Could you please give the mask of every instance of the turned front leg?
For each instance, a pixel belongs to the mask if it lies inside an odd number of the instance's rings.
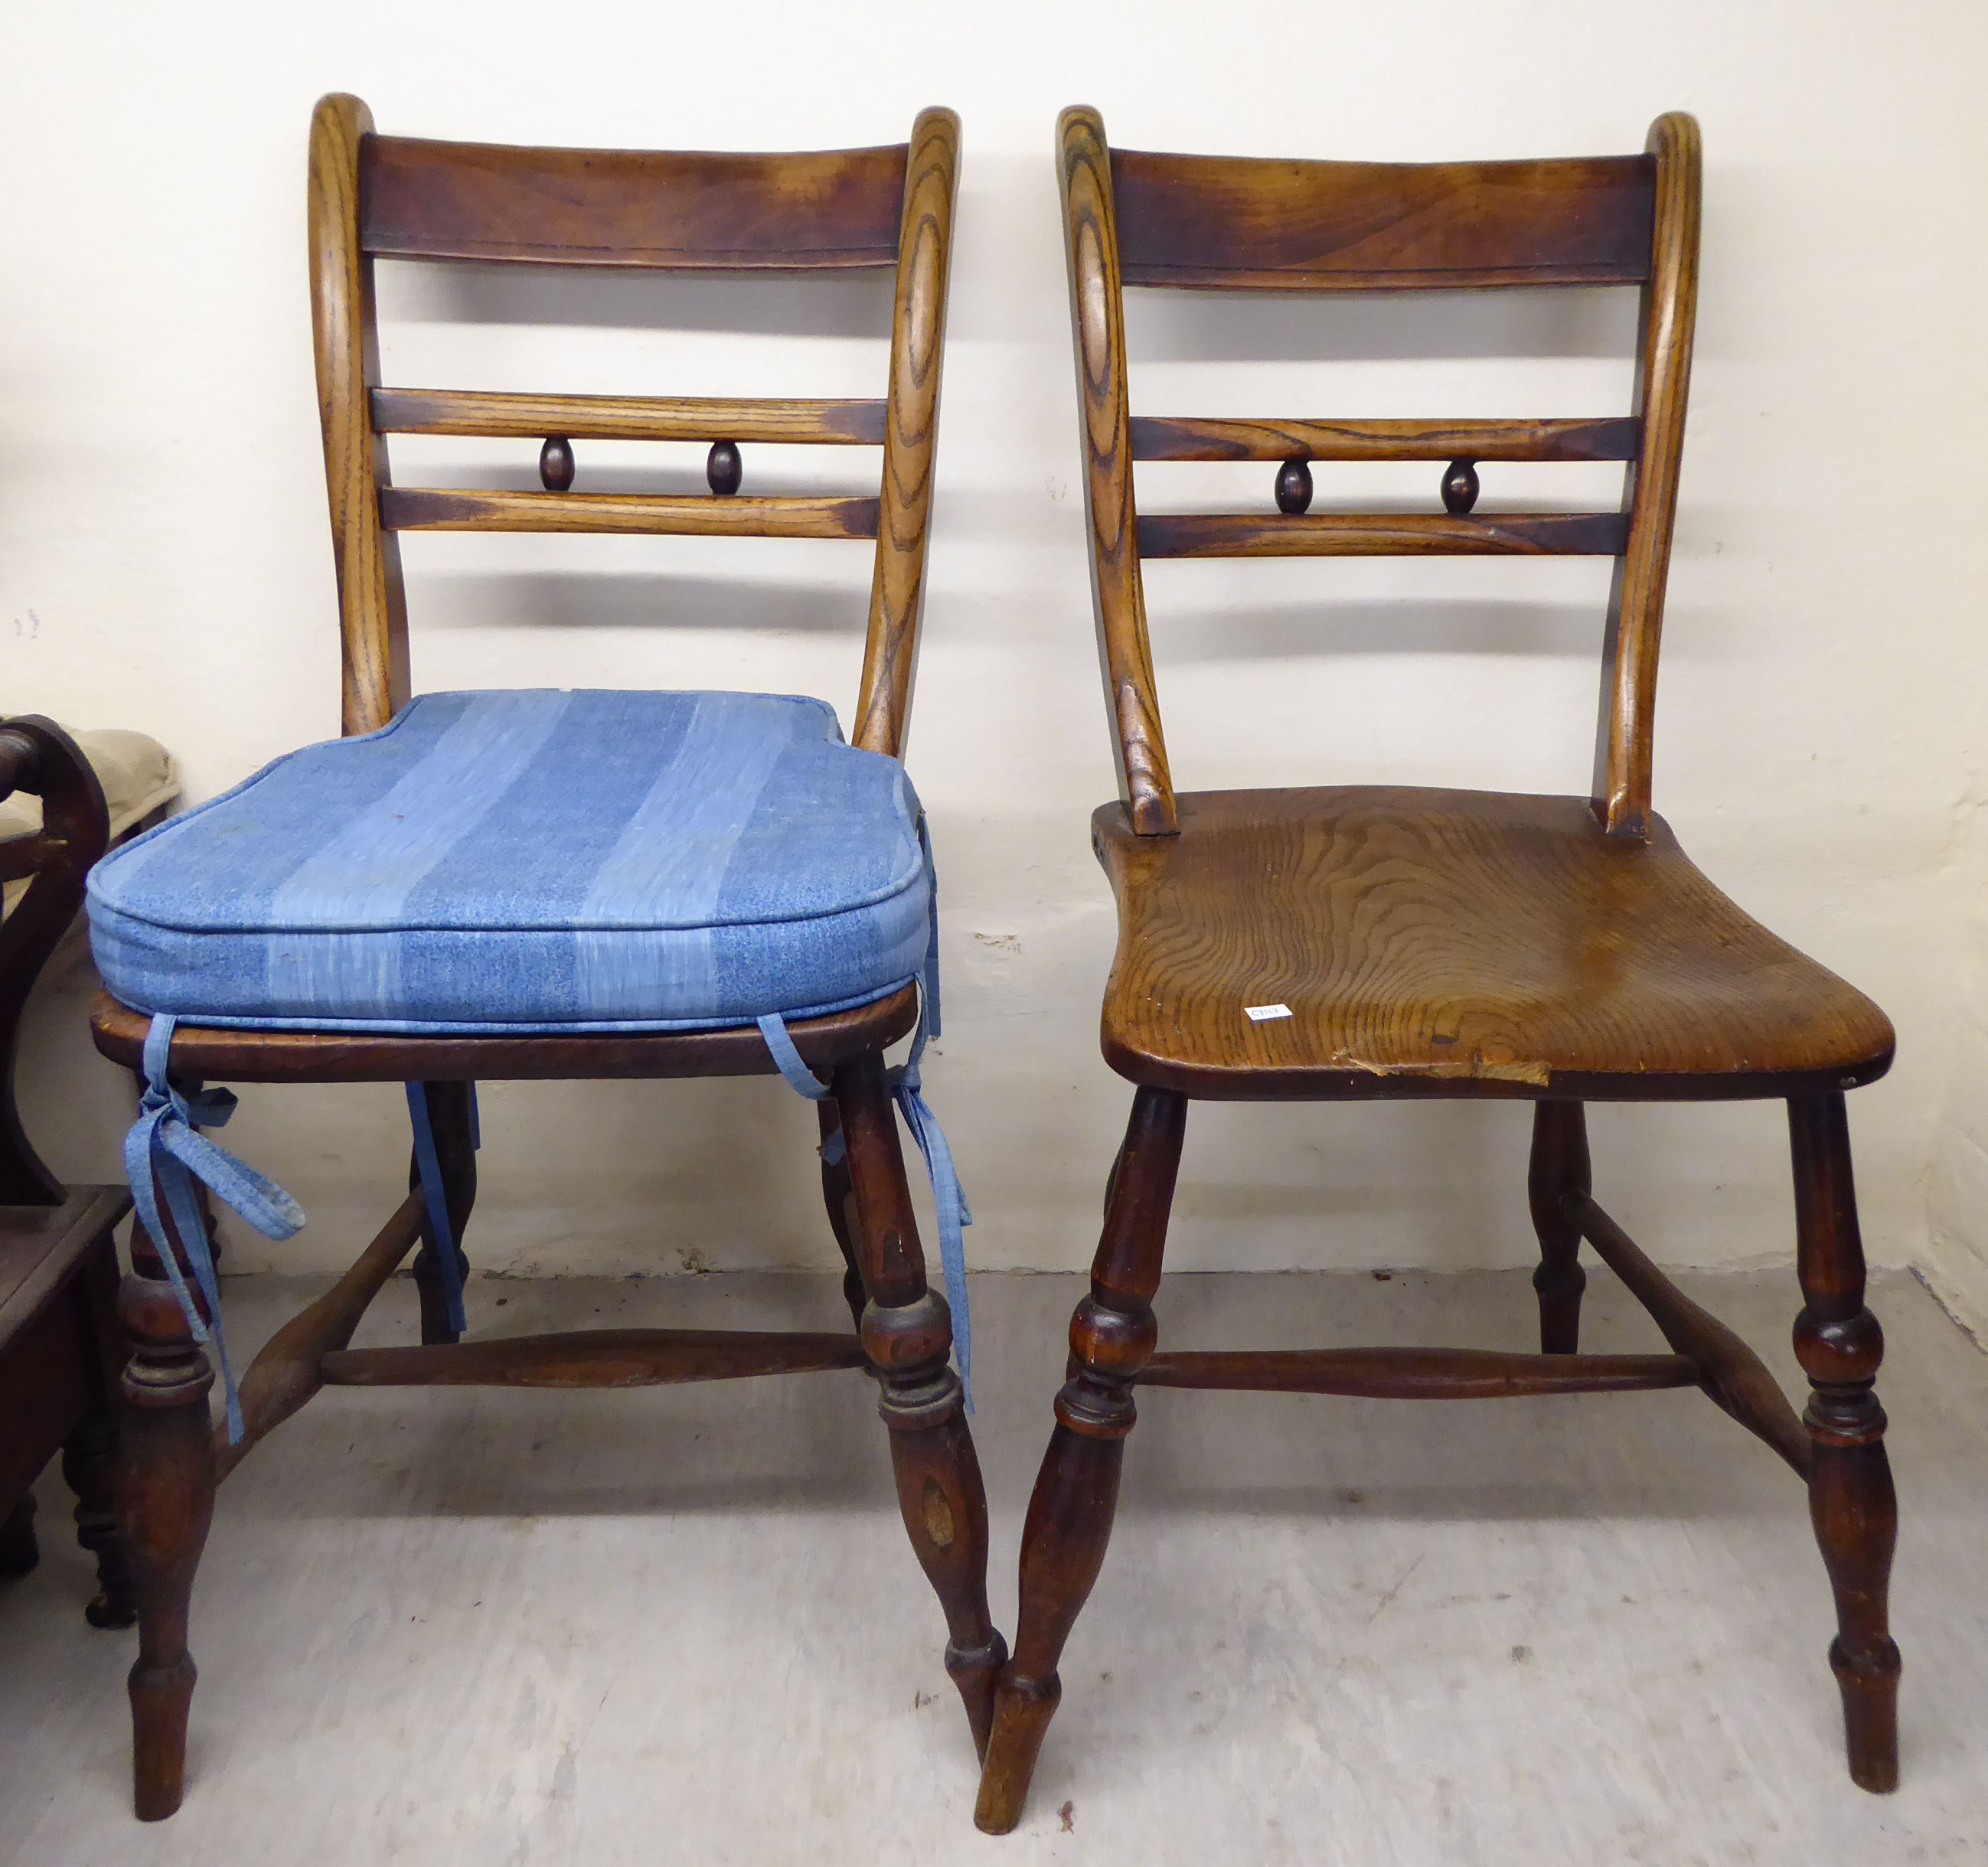
[[[1578,1102],[1541,1101],[1536,1104],[1528,1182],[1530,1206],[1542,1259],[1531,1280],[1538,1297],[1541,1352],[1571,1355],[1577,1352],[1581,1302],[1587,1279],[1578,1258],[1581,1233],[1564,1209],[1563,1202],[1568,1192],[1590,1193],[1591,1175],[1583,1104]]]
[[[441,1172],[459,1286],[466,1283],[470,1267],[462,1241],[476,1196],[477,1179],[473,1082],[438,1081],[418,1085],[425,1102]],[[421,1337],[424,1344],[451,1344],[460,1339],[450,1317],[437,1240],[432,1223],[424,1219],[420,1248],[412,1269],[419,1297]],[[418,1160],[411,1158],[408,1183],[411,1191],[421,1186]]]
[[[120,1382],[122,1419],[116,1465],[118,1524],[137,1607],[140,1650],[127,1681],[134,1720],[134,1811],[141,1821],[160,1820],[174,1813],[182,1800],[188,1715],[197,1673],[187,1642],[193,1581],[211,1522],[217,1476],[208,1402],[214,1375],[178,1306],[157,1251],[140,1226],[134,1225],[134,1274],[123,1284],[118,1311],[132,1354]]]
[[[1124,1443],[1136,1419],[1133,1384],[1156,1346],[1157,1326],[1150,1304],[1157,1289],[1185,1125],[1186,1099],[1171,1093],[1141,1087],[1135,1098],[1125,1141],[1113,1170],[1104,1228],[1087,1296],[1078,1304],[1070,1331],[1073,1372],[1056,1399],[1056,1423],[1026,1518],[1020,1565],[1020,1604],[1014,1657],[1000,1679],[975,1821],[985,1832],[1006,1833],[1019,1821],[1042,1743],[1061,1695],[1057,1667],[1067,1638],[1101,1568],[1114,1519]]]
[[[944,1662],[966,1710],[977,1754],[986,1749],[995,1682],[1006,1658],[1006,1646],[992,1624],[985,1592],[989,1530],[982,1480],[964,1413],[960,1381],[951,1368],[952,1320],[944,1298],[928,1287],[881,1057],[873,1054],[840,1067],[833,1079],[851,1196],[848,1202],[854,1252],[866,1298],[860,1324],[864,1348],[881,1385],[878,1409],[888,1429],[901,1513],[916,1558],[941,1603],[949,1632]]]
[[[1883,1439],[1887,1420],[1873,1389],[1883,1350],[1882,1329],[1865,1304],[1865,1267],[1857,1217],[1844,1097],[1838,1093],[1789,1101],[1799,1246],[1798,1270],[1806,1304],[1794,1327],[1794,1350],[1812,1387],[1804,1421],[1813,1447],[1809,1483],[1811,1518],[1834,1595],[1839,1629],[1829,1654],[1844,1703],[1849,1774],[1859,1787],[1882,1793],[1898,1785],[1896,1700],[1901,1658],[1888,1630],[1887,1595],[1896,1530],[1896,1503]]]

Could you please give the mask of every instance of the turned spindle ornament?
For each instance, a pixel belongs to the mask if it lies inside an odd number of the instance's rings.
[[[1470,513],[1479,495],[1480,485],[1474,461],[1458,458],[1449,462],[1442,482],[1441,493],[1446,512],[1461,516]]]
[[[543,486],[549,492],[563,492],[570,489],[575,476],[575,462],[570,441],[563,437],[554,436],[546,438],[541,448],[539,467]]]
[[[1275,499],[1280,512],[1292,516],[1303,515],[1308,509],[1314,489],[1309,465],[1303,458],[1294,458],[1285,460],[1280,467],[1275,482]]]
[[[718,496],[729,496],[737,493],[742,481],[742,464],[739,447],[730,441],[718,441],[712,445],[707,459],[706,475],[712,492]]]

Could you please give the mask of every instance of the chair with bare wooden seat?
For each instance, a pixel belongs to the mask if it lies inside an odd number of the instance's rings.
[[[1025,1525],[1016,1646],[1000,1683],[976,1818],[996,1833],[1015,1825],[1059,1692],[1058,1659],[1104,1561],[1138,1387],[1452,1399],[1697,1386],[1804,1476],[1840,1620],[1830,1659],[1843,1693],[1852,1778],[1872,1791],[1895,1785],[1897,1652],[1885,1629],[1895,1509],[1874,1385],[1882,1337],[1866,1307],[1842,1093],[1885,1073],[1894,1035],[1874,1004],[1747,917],[1693,867],[1649,804],[1654,685],[1691,354],[1700,209],[1699,134],[1688,116],[1661,117],[1641,156],[1426,166],[1238,160],[1111,150],[1096,113],[1075,109],[1058,126],[1097,614],[1122,793],[1093,817],[1094,843],[1117,896],[1121,932],[1101,1019],[1105,1058],[1137,1087],[1053,1432]],[[1163,744],[1139,564],[1149,557],[1547,553],[1612,555],[1615,570],[1592,798],[1380,787],[1175,793]],[[1530,1180],[1542,1354],[1415,1348],[1156,1354],[1155,1294],[1189,1100],[1373,1100],[1513,1097],[1535,1104]],[[1639,372],[1631,415],[1566,420],[1205,420],[1130,415],[1122,308],[1124,286],[1314,293],[1611,283],[1642,287]],[[1751,1351],[1674,1287],[1591,1196],[1584,1101],[1786,1098],[1791,1129],[1803,1307],[1794,1340],[1814,1392],[1800,1419]],[[1478,461],[1625,461],[1624,509],[1606,513],[1478,512]],[[1141,516],[1134,507],[1134,461],[1276,461],[1274,513]],[[1440,513],[1312,513],[1310,462],[1444,462]],[[1584,1238],[1652,1314],[1671,1353],[1591,1355],[1577,1351]]]
[[[905,144],[808,154],[698,154],[495,147],[384,137],[355,98],[329,96],[313,118],[309,191],[313,322],[343,634],[343,739],[299,750],[100,864],[90,884],[93,940],[107,989],[93,1020],[99,1048],[147,1079],[127,1158],[143,1225],[121,1310],[130,1341],[122,1511],[136,1570],[141,1651],[131,1676],[137,1814],[155,1820],[179,1806],[193,1671],[188,1606],[220,1477],[326,1385],[615,1387],[844,1368],[876,1377],[905,1527],[948,1625],[946,1664],[983,1748],[1004,1645],[988,1617],[983,1489],[963,1411],[966,1317],[928,1287],[895,1125],[901,1111],[931,1167],[948,1287],[963,1291],[960,1200],[944,1142],[919,1094],[918,1053],[936,1018],[935,881],[922,812],[901,764],[923,588],[958,130],[950,111],[924,111]],[[854,1334],[627,1330],[463,1341],[462,1239],[476,1191],[475,1082],[774,1074],[816,1101],[827,1216],[844,1257]],[[397,533],[412,529],[692,534],[875,539],[866,654],[850,743],[825,702],[776,695],[536,689],[411,695]],[[768,275],[867,268],[895,272],[887,396],[859,402],[670,399],[397,389],[379,384],[373,273],[380,258]],[[194,1202],[198,1178],[275,1236],[302,1223],[292,1202],[196,1132],[229,1111],[207,1081],[405,1083],[415,1139],[407,1197],[336,1286],[281,1330],[236,1384],[219,1340],[218,1286]],[[539,439],[542,491],[453,490],[390,485],[386,436],[406,433]],[[740,497],[742,441],[878,445],[881,488],[870,497]],[[708,497],[573,490],[576,438],[710,441]],[[410,1252],[421,1301],[420,1345],[350,1348],[360,1316]],[[220,1364],[226,1417],[209,1422],[210,1341]],[[886,1047],[909,1036],[909,1060],[887,1068]]]

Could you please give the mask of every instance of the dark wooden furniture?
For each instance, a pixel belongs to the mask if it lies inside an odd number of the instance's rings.
[[[111,1500],[119,1356],[114,1311],[118,1277],[112,1229],[131,1206],[122,1186],[63,1186],[36,1156],[20,1123],[12,1080],[21,1019],[32,983],[81,907],[86,872],[104,851],[109,834],[106,807],[96,777],[75,742],[50,721],[31,716],[0,722],[0,799],[18,790],[43,799],[41,832],[0,842],[0,881],[34,878],[14,911],[0,925],[0,1574],[22,1574],[38,1561],[30,1487],[58,1449],[74,1493],[78,1541],[96,1558],[100,1591],[85,1612],[96,1627],[128,1627],[135,1614]]]
[[[343,728],[350,735],[383,726],[410,696],[398,533],[405,529],[632,532],[875,539],[875,573],[853,743],[894,757],[904,742],[922,591],[957,154],[958,119],[943,109],[923,111],[907,144],[816,154],[738,155],[553,150],[451,144],[379,136],[359,100],[334,95],[318,105],[310,140],[309,225],[316,360],[342,621]],[[130,1341],[123,1500],[137,1583],[141,1652],[132,1673],[137,1813],[154,1820],[178,1807],[194,1666],[187,1646],[188,1604],[219,1478],[323,1385],[625,1385],[866,1366],[877,1381],[905,1526],[951,1631],[945,1661],[982,1748],[1004,1645],[986,1605],[986,1503],[954,1372],[946,1304],[928,1288],[882,1057],[915,1023],[915,993],[909,986],[876,1003],[789,1026],[800,1057],[833,1088],[820,1108],[827,1217],[844,1255],[855,1335],[632,1330],[463,1344],[450,1328],[421,1196],[412,1192],[337,1286],[276,1334],[241,1383],[246,1436],[232,1446],[208,1418],[212,1372],[175,1302],[156,1250],[141,1245],[121,1309]],[[753,273],[890,268],[897,279],[887,396],[860,402],[668,400],[394,389],[379,383],[372,280],[380,257]],[[176,1076],[248,1082],[415,1081],[423,1084],[458,1240],[476,1193],[470,1087],[477,1079],[587,1079],[773,1074],[767,1047],[754,1028],[591,1036],[436,1037],[181,1027],[171,1047]],[[542,492],[465,491],[392,486],[385,438],[400,432],[541,438]],[[881,445],[881,484],[874,497],[737,497],[742,441]],[[575,492],[576,439],[712,440],[710,497]],[[347,1345],[367,1304],[417,1243],[423,1347],[353,1351]],[[138,1064],[147,1020],[104,999],[94,1018],[99,1048],[125,1065]]]
[[[1111,150],[1096,113],[1075,109],[1058,130],[1097,615],[1122,793],[1093,817],[1094,840],[1117,898],[1121,934],[1103,1010],[1104,1056],[1137,1088],[1053,1432],[1026,1524],[1016,1649],[999,1686],[977,1819],[993,1832],[1014,1826],[1058,1693],[1058,1656],[1103,1562],[1137,1388],[1159,1386],[1441,1399],[1696,1385],[1804,1477],[1840,1621],[1830,1658],[1843,1693],[1852,1778],[1871,1791],[1895,1785],[1898,1656],[1885,1621],[1895,1514],[1874,1385],[1882,1337],[1865,1305],[1843,1093],[1885,1073],[1894,1035],[1871,1003],[1752,921],[1692,867],[1649,803],[1654,685],[1691,353],[1700,211],[1699,133],[1688,116],[1659,118],[1641,156],[1432,166],[1235,160]],[[1539,797],[1393,787],[1176,793],[1165,751],[1141,581],[1141,559],[1160,556],[1602,553],[1615,557],[1593,797]],[[1535,1104],[1529,1197],[1540,1243],[1540,1355],[1411,1348],[1283,1353],[1157,1353],[1154,1300],[1188,1101],[1489,1097]],[[1207,420],[1130,416],[1121,298],[1125,285],[1317,293],[1635,283],[1644,306],[1635,408],[1627,417],[1551,421]],[[1785,1098],[1790,1118],[1803,1295],[1794,1345],[1814,1389],[1800,1419],[1749,1348],[1676,1290],[1591,1196],[1584,1101]],[[1623,460],[1623,509],[1604,513],[1477,512],[1476,461]],[[1141,515],[1132,464],[1143,458],[1281,462],[1260,514]],[[1427,514],[1310,513],[1312,462],[1379,459],[1447,462]],[[1577,1351],[1584,1238],[1653,1315],[1670,1354],[1595,1356]]]

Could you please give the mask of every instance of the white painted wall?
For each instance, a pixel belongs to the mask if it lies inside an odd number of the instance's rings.
[[[193,0],[167,8],[14,8],[0,82],[0,702],[153,732],[174,747],[198,798],[337,725],[333,588],[311,374],[303,232],[305,127],[320,92],[354,90],[390,132],[503,140],[700,147],[822,146],[895,140],[928,101],[960,110],[965,144],[926,638],[910,763],[937,824],[951,1025],[928,1077],[973,1195],[979,1264],[1065,1267],[1083,1261],[1128,1091],[1099,1061],[1094,1033],[1112,922],[1085,821],[1112,784],[1088,609],[1050,131],[1060,106],[1088,99],[1126,144],[1273,154],[1431,158],[1633,151],[1662,109],[1696,111],[1708,149],[1703,306],[1658,729],[1657,798],[1695,856],[1738,900],[1884,1003],[1900,1029],[1898,1067],[1853,1103],[1872,1256],[1983,1273],[1954,1137],[1988,1055],[1972,966],[1980,933],[1980,529],[1982,69],[1988,19],[1963,0],[1879,8],[1845,1],[1219,8],[1191,3],[686,6],[357,1],[333,12]],[[1580,790],[1586,785],[1604,580],[1596,565],[1156,565],[1148,586],[1176,776],[1185,786],[1375,779]],[[867,567],[859,546],[416,538],[408,543],[418,684],[756,685],[854,699]],[[478,1262],[548,1272],[832,1262],[812,1190],[811,1114],[776,1081],[489,1090]],[[1603,414],[1622,405],[1628,307],[1602,295],[1391,305],[1144,301],[1133,316],[1135,406],[1155,411]],[[1197,1110],[1169,1260],[1184,1267],[1526,1262],[1522,1106]],[[389,378],[542,388],[874,394],[881,380],[882,286],[527,282],[430,272],[390,285]],[[1784,1255],[1792,1223],[1780,1110],[1598,1110],[1599,1185],[1625,1221],[1668,1258],[1719,1264]],[[314,1223],[280,1253],[235,1233],[237,1265],[342,1263],[405,1169],[397,1090],[250,1091],[230,1142],[297,1192]],[[42,1004],[25,1073],[36,1132],[70,1174],[112,1172],[120,1084],[80,1056],[75,982]],[[1269,468],[1151,469],[1146,498],[1268,499]],[[854,485],[874,455],[749,449],[755,483]],[[583,447],[591,484],[695,485],[695,450],[652,450],[641,468]],[[1488,469],[1488,495],[1582,497],[1591,468]],[[450,443],[474,465],[529,484],[530,448]],[[1433,468],[1375,473],[1378,490],[1434,499]],[[1928,1228],[1938,1162],[1943,1239]]]

